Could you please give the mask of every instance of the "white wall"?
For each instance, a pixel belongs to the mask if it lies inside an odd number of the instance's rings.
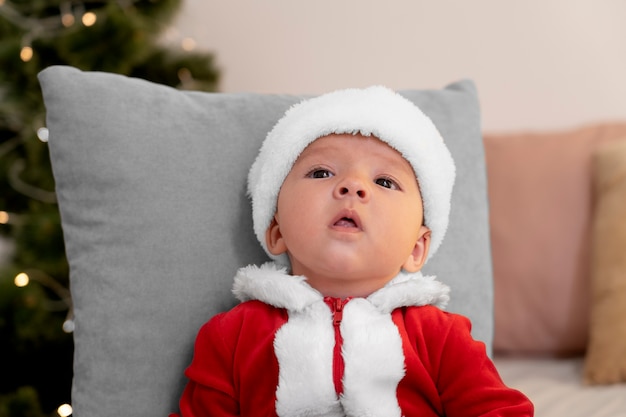
[[[591,122],[626,119],[626,0],[256,0],[186,0],[175,27],[181,35],[194,37],[201,49],[214,52],[222,73],[221,90],[225,92],[245,91],[283,93],[320,93],[337,88],[383,84],[396,88],[437,88],[460,78],[472,78],[478,85],[483,113],[483,127],[488,131],[568,128]]]

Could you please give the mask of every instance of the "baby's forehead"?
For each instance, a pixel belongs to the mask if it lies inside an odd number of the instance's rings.
[[[374,135],[364,135],[360,133],[349,133],[345,134],[337,133],[333,133],[320,137],[308,143],[298,156],[300,158],[309,154],[317,152],[328,152],[339,151],[346,148],[343,143],[349,141],[348,149],[355,149],[358,147],[367,147],[380,150],[379,152],[386,152],[391,155],[396,155],[400,158],[408,162],[402,153],[385,141]]]
[[[414,169],[409,160],[399,151],[385,141],[374,135],[365,135],[358,133],[354,134],[350,133],[346,134],[341,134],[333,133],[318,138],[309,143],[298,156],[293,164],[303,161],[307,161],[311,159],[328,157],[331,158],[337,155],[342,156],[350,156],[353,154],[361,154],[374,155],[382,161],[391,165],[401,165],[406,167],[417,177]]]

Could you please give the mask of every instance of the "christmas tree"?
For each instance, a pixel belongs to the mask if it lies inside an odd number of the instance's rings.
[[[45,111],[37,78],[38,72],[53,64],[71,65],[81,69],[114,72],[180,88],[211,91],[216,88],[218,74],[211,54],[193,51],[194,40],[180,37],[180,43],[174,47],[169,24],[183,0],[0,0],[0,417],[71,415],[70,399],[73,349],[72,339],[73,321],[67,264],[46,141]]]

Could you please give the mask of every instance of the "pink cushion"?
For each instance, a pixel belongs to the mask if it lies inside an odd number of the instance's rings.
[[[626,124],[603,124],[570,131],[546,133],[488,134],[484,137],[486,151],[495,293],[495,319],[494,352],[499,353],[565,355],[582,354],[587,344],[589,316],[589,287],[591,207],[591,156],[594,148],[600,143],[626,135]]]

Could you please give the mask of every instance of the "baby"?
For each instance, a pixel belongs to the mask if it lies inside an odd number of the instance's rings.
[[[213,317],[198,333],[193,361],[186,372],[189,382],[179,403],[182,417],[217,416],[436,416],[459,417],[482,416],[533,416],[533,406],[525,396],[503,384],[482,343],[471,338],[469,319],[440,310],[447,304],[449,288],[419,271],[441,245],[448,223],[455,170],[453,159],[433,123],[414,104],[387,88],[373,87],[361,90],[342,90],[301,102],[290,109],[268,135],[249,173],[248,185],[252,203],[255,235],[274,262],[239,269],[233,289],[241,303],[230,311]]]

